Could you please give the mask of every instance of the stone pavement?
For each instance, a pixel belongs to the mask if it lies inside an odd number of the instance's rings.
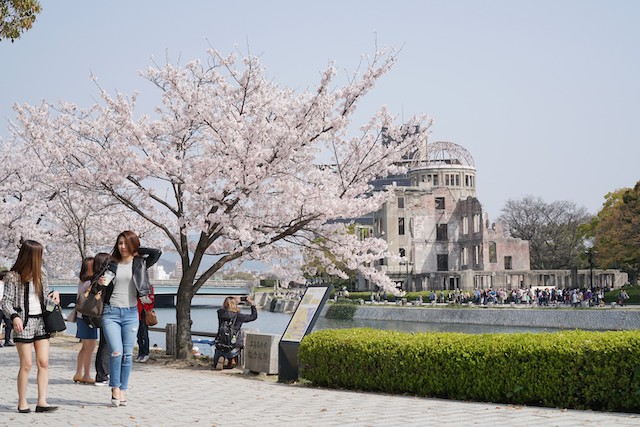
[[[206,426],[465,426],[640,426],[640,414],[608,413],[469,402],[314,388],[298,385],[280,384],[272,380],[258,379],[242,374],[239,370],[217,371],[209,369],[187,369],[154,363],[140,364],[134,363],[126,407],[110,407],[110,388],[75,384],[71,380],[75,371],[77,345],[69,346],[70,337],[52,339],[48,404],[60,406],[58,412],[21,414],[17,413],[17,395],[15,381],[19,363],[15,348],[0,348],[0,425],[61,426],[188,426],[196,424]],[[31,373],[28,389],[28,399],[33,411],[36,400],[35,365]]]

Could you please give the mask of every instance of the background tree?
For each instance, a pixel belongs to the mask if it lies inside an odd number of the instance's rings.
[[[302,254],[304,263],[303,268],[305,272],[305,279],[315,283],[331,283],[337,291],[343,287],[351,291],[357,279],[357,270],[349,268],[335,256],[332,254],[328,248],[324,248],[324,239],[318,238],[314,243],[314,247],[309,250],[304,250]],[[357,228],[355,224],[349,224],[346,229],[349,234],[355,235]]]
[[[148,235],[152,227],[118,203],[109,198],[91,192],[73,185],[60,178],[66,171],[59,167],[58,158],[51,156],[42,156],[38,150],[27,144],[17,144],[30,133],[38,131],[30,127],[10,128],[12,139],[0,146],[0,192],[2,199],[0,206],[0,256],[11,260],[16,256],[22,240],[31,239],[41,242],[45,248],[45,264],[50,277],[73,277],[77,274],[81,259],[101,251],[110,251],[115,243],[114,229],[119,227],[123,218],[129,217],[126,222],[134,225],[142,236]]]
[[[498,220],[507,223],[511,236],[530,241],[530,260],[532,269],[567,269],[578,266],[583,262],[580,257],[584,250],[585,231],[580,226],[589,222],[591,216],[584,207],[577,207],[574,202],[564,201],[559,201],[547,203],[538,197],[528,195],[520,200],[508,200],[505,205]]]
[[[179,286],[176,303],[178,358],[192,357],[190,304],[199,287],[227,264],[256,259],[273,264],[286,281],[302,278],[300,250],[316,248],[317,256],[328,270],[335,260],[392,292],[396,289],[386,275],[371,266],[375,260],[386,256],[386,242],[372,237],[361,241],[335,220],[359,217],[374,211],[393,196],[390,192],[372,192],[371,180],[404,170],[396,166],[418,141],[425,141],[429,126],[427,117],[413,118],[403,124],[421,129],[403,140],[401,127],[394,124],[395,118],[384,107],[350,137],[350,122],[357,105],[380,77],[390,70],[396,59],[395,52],[378,52],[341,87],[333,81],[337,70],[329,64],[316,87],[299,92],[274,84],[255,57],[224,56],[212,49],[206,62],[194,61],[182,66],[149,67],[144,76],[161,93],[162,101],[151,115],[134,115],[137,95],[101,93],[102,102],[84,110],[63,101],[55,109],[47,104],[18,107],[20,130],[14,135],[39,158],[54,159],[56,186],[74,185],[82,191],[111,198],[155,227],[180,257],[183,274]],[[111,235],[131,227],[124,217]],[[381,144],[382,127],[396,143]],[[336,258],[323,256],[326,249]]]
[[[636,283],[640,267],[640,182],[638,182],[633,189],[625,188],[607,194],[602,208],[590,224],[589,233],[595,238],[596,262],[600,268],[619,268],[629,274],[631,283]]]
[[[13,42],[20,37],[23,32],[29,30],[35,21],[37,16],[41,11],[41,6],[39,1],[35,0],[0,0],[0,41],[7,38]]]

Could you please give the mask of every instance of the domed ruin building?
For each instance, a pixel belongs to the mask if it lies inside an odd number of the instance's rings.
[[[511,237],[506,226],[491,221],[476,196],[476,168],[471,154],[459,144],[440,141],[427,144],[415,152],[413,158],[404,161],[409,170],[406,174],[377,180],[373,183],[376,191],[392,185],[396,198],[368,217],[359,219],[364,236],[370,233],[387,240],[390,253],[398,256],[378,260],[375,266],[395,281],[398,288],[408,291],[489,288],[515,289],[520,287],[543,286],[571,287],[573,283],[585,282],[584,271],[579,277],[570,271],[530,271],[529,242]],[[609,271],[598,271],[598,282],[612,287],[626,280],[624,273]],[[373,286],[360,277],[357,288],[361,290],[376,290]]]

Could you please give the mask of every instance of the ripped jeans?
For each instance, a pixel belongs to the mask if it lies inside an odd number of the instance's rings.
[[[113,388],[118,388],[124,391],[128,390],[128,383],[132,365],[132,359],[133,349],[137,334],[139,324],[137,306],[127,308],[119,307],[115,307],[105,304],[104,307],[102,321],[102,328],[110,350],[109,365],[109,386]]]

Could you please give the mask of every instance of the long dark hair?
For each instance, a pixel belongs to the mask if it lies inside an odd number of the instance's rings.
[[[137,251],[140,245],[140,241],[136,233],[130,230],[128,230],[120,233],[117,238],[112,253],[113,258],[118,261],[122,261],[122,256],[119,250],[118,246],[118,242],[122,236],[124,240],[126,245],[129,252],[132,256],[139,255]]]
[[[42,300],[42,270],[43,246],[38,242],[31,240],[25,240],[21,246],[16,261],[10,270],[19,273],[23,283],[25,282],[32,281],[34,285],[38,298]]]
[[[94,257],[87,257],[83,259],[79,275],[79,278],[81,282],[86,282],[84,281],[90,280],[93,275],[93,263]]]
[[[93,261],[92,270],[93,268],[93,277],[91,278],[92,282],[97,281],[104,273],[107,270],[108,266],[112,259],[111,255],[107,253],[99,253],[94,256]]]

